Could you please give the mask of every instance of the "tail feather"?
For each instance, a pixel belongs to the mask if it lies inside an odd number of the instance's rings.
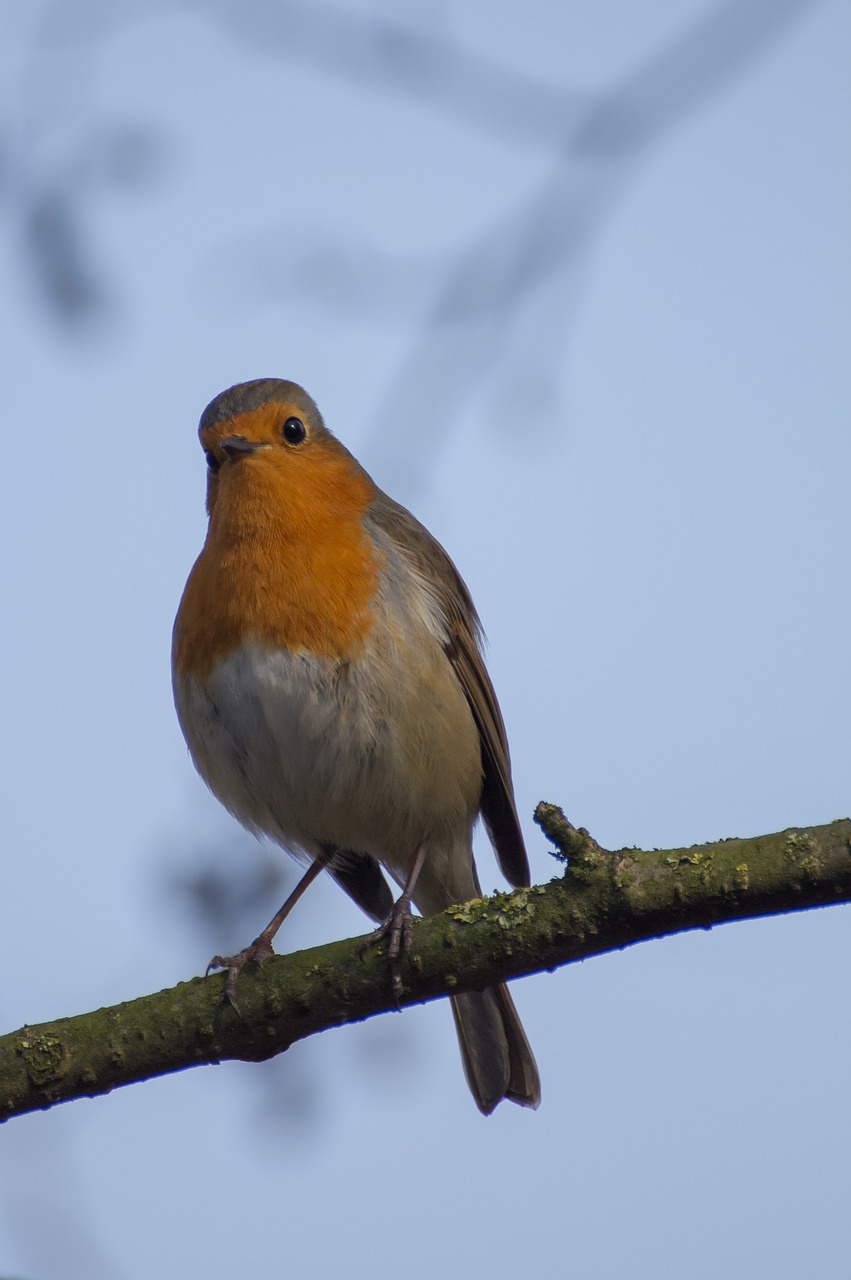
[[[480,992],[472,991],[453,996],[451,1001],[465,1073],[470,1088],[479,1109],[489,1115],[503,1098],[535,1109],[541,1101],[540,1082],[536,1063],[512,999],[505,985],[498,985]]]

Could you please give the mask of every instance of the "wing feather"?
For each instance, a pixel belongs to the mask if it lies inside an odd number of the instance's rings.
[[[529,886],[530,880],[529,866],[515,803],[506,730],[494,690],[481,653],[481,625],[468,590],[449,556],[431,534],[405,509],[379,490],[369,510],[369,517],[407,558],[412,568],[433,597],[445,625],[442,647],[461,685],[478,728],[482,757],[483,783],[480,805],[482,816],[504,875],[515,886]]]

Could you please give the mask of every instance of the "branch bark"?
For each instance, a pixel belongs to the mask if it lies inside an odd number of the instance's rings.
[[[414,925],[412,950],[404,966],[404,1006],[577,961],[646,940],[719,923],[851,901],[851,820],[748,839],[733,839],[675,850],[603,850],[581,829],[574,829],[557,807],[541,804],[534,816],[566,861],[564,874],[550,883],[466,903]],[[24,1029],[0,1038],[0,1120],[189,1067],[231,1059],[261,1061],[285,1050],[291,1043],[332,1026],[359,1020],[395,1008],[383,946],[361,951],[360,940],[348,940],[276,958],[239,976],[239,1015],[224,1000],[224,975],[217,974],[109,1008]]]

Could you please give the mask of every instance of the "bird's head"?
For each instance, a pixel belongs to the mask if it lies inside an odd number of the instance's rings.
[[[297,383],[275,379],[261,379],[233,386],[216,397],[203,412],[198,433],[208,466],[207,510],[211,517],[218,503],[245,505],[263,494],[266,499],[297,507],[313,500],[319,506],[332,500],[341,488],[364,501],[371,482],[351,455],[328,430],[314,401]]]

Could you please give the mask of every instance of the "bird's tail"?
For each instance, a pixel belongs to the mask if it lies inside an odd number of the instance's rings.
[[[452,996],[451,1001],[466,1078],[477,1105],[484,1114],[490,1114],[503,1098],[536,1109],[541,1099],[540,1079],[534,1057],[507,986],[500,984],[481,991],[472,991]]]

